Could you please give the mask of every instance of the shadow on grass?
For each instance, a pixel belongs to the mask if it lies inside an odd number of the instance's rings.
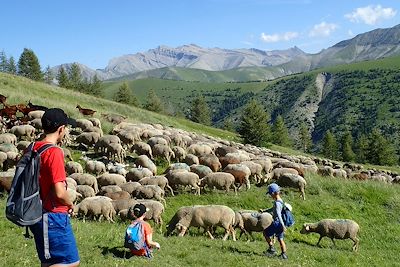
[[[105,255],[111,254],[115,257],[123,259],[129,259],[134,256],[125,248],[121,246],[115,247],[104,247],[98,246],[102,251],[102,255],[107,256]]]
[[[264,256],[264,254],[262,253],[258,253],[255,251],[241,250],[241,249],[234,246],[222,246],[221,249],[231,253],[236,253],[240,254],[244,256]]]
[[[308,241],[306,241],[302,239],[294,238],[295,239],[291,240],[292,242],[297,243],[301,243],[311,246],[316,247],[316,244],[314,243],[312,243]]]

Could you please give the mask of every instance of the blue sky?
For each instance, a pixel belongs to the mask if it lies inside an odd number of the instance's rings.
[[[0,47],[7,55],[18,59],[24,47],[31,48],[37,55],[43,68],[48,65],[53,66],[63,63],[79,62],[93,68],[104,68],[113,57],[145,51],[163,45],[174,47],[192,43],[205,47],[236,48],[256,48],[264,50],[286,49],[295,46],[309,53],[315,53],[342,40],[351,38],[358,34],[378,28],[387,28],[400,24],[400,0],[367,1],[357,0],[217,0],[118,0],[114,1],[102,0],[39,0],[35,1],[9,0],[1,3],[1,12],[2,24],[0,38]]]

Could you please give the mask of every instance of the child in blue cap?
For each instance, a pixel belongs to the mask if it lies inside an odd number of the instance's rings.
[[[271,225],[265,229],[264,228],[263,234],[269,246],[266,252],[266,256],[273,256],[278,255],[274,247],[274,236],[277,237],[280,244],[281,250],[281,254],[279,257],[282,259],[288,259],[286,252],[286,245],[284,241],[284,233],[286,230],[282,217],[283,201],[280,195],[280,187],[275,183],[271,183],[268,187],[267,195],[269,195],[274,199],[274,204],[272,210],[273,221]]]

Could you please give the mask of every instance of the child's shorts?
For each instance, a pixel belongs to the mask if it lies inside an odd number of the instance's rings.
[[[49,248],[51,258],[47,259],[45,257],[43,231],[43,221],[41,221],[29,227],[34,235],[37,253],[39,258],[42,263],[51,264],[70,264],[80,261],[78,251],[68,214],[62,213],[48,213],[48,226]]]
[[[265,229],[264,228],[263,234],[265,238],[267,237],[271,237],[275,236],[279,239],[277,240],[282,240],[284,239],[284,235],[283,228],[280,222],[278,221],[273,221],[273,222],[270,226]]]

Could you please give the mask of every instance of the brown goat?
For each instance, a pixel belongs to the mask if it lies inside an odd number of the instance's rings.
[[[83,108],[79,105],[77,105],[76,108],[78,108],[79,112],[84,115],[87,116],[92,116],[96,111],[94,110]]]

